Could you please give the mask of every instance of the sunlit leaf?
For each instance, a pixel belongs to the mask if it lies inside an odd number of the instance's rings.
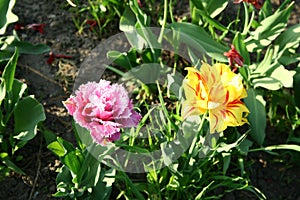
[[[271,44],[284,30],[287,24],[288,19],[293,7],[293,3],[291,3],[286,9],[275,13],[266,18],[262,21],[261,21],[259,26],[254,30],[256,31],[251,32],[249,37],[245,40],[245,43],[249,52],[254,52],[267,46]]]
[[[1,0],[0,3],[0,35],[3,35],[5,32],[8,25],[9,24],[13,23],[17,21],[18,21],[18,16],[13,13],[12,14],[12,10],[14,6],[16,1],[14,0]]]
[[[294,76],[296,72],[292,70],[288,70],[283,67],[284,66],[279,66],[281,67],[276,68],[271,75],[272,78],[277,79],[281,83],[283,87],[290,88],[294,87],[293,86],[293,80],[294,79],[290,78]]]
[[[33,138],[37,133],[37,127],[38,123],[45,120],[46,118],[43,107],[36,99],[31,96],[28,96],[20,100],[15,109],[14,114],[15,126],[14,131],[15,135],[14,138],[22,140],[29,140]]]
[[[270,90],[277,90],[281,88],[282,86],[281,82],[278,80],[274,78],[270,77],[259,77],[257,78],[252,81],[254,88],[262,87],[263,88]]]
[[[58,141],[55,141],[51,143],[46,147],[53,152],[55,154],[60,157],[64,156],[66,152],[64,148],[62,146]]]
[[[289,48],[296,46],[294,45],[299,45],[300,41],[300,24],[297,24],[290,27],[281,34],[276,40],[274,45],[277,46],[278,44],[278,48],[281,50],[285,50]]]
[[[193,4],[197,7],[197,9],[206,11],[208,15],[209,14],[213,19],[215,17],[223,11],[225,11],[224,10],[228,4],[228,0],[201,0],[203,1],[192,0]]]

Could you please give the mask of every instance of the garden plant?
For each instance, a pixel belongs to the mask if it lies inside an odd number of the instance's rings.
[[[288,153],[298,162],[300,147],[299,127],[300,123],[300,24],[290,26],[288,23],[295,1],[285,0],[276,8],[270,0],[190,0],[185,2],[189,7],[189,14],[180,18],[174,14],[174,8],[179,1],[130,0],[126,1],[104,0],[75,1],[67,0],[65,5],[72,15],[74,23],[79,33],[89,32],[98,37],[107,36],[83,61],[76,77],[72,93],[62,103],[72,120],[72,142],[49,131],[42,132],[47,144],[47,148],[60,160],[61,165],[57,172],[55,197],[66,199],[222,199],[231,192],[242,191],[257,199],[269,199],[262,190],[253,184],[250,176],[251,164],[250,156],[260,151],[275,157]],[[0,138],[1,175],[9,175],[9,169],[21,174],[25,173],[11,161],[20,159],[23,155],[15,156],[16,151],[21,148],[36,135],[38,126],[45,118],[43,107],[34,97],[26,93],[26,84],[14,78],[19,53],[45,54],[51,50],[43,44],[35,45],[19,40],[15,29],[12,36],[1,36],[1,63],[3,67],[0,88],[1,121]],[[1,32],[9,24],[16,22],[17,18],[11,11],[14,0],[0,4],[1,14],[5,13],[0,24]],[[266,133],[270,127],[287,134],[287,139],[281,143],[269,145],[266,141]],[[110,36],[108,27],[113,27],[118,22],[120,33]],[[227,13],[230,6],[234,8],[230,15]],[[155,12],[155,5],[160,8]]]

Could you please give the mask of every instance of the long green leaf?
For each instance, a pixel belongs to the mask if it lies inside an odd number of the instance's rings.
[[[271,44],[284,30],[287,24],[287,22],[293,7],[293,3],[291,3],[286,9],[279,12],[277,12],[261,21],[260,25],[255,31],[251,32],[249,37],[245,40],[245,43],[249,52],[254,52],[259,50]]]
[[[233,40],[233,44],[236,49],[240,54],[243,57],[244,61],[245,64],[250,65],[250,56],[248,51],[244,42],[244,39],[240,32],[237,32]]]
[[[6,92],[5,83],[2,79],[1,81],[0,86],[0,105],[1,107],[2,102],[4,99],[6,95]]]
[[[251,130],[250,133],[252,137],[259,145],[263,144],[265,138],[266,120],[265,102],[262,97],[262,96],[257,93],[254,89],[250,88],[247,92],[248,93],[248,97],[244,99],[246,105],[250,111],[250,113],[248,117],[249,122],[251,126]]]
[[[274,45],[277,46],[278,44],[278,48],[281,50],[285,50],[289,48],[296,46],[294,45],[299,45],[300,41],[300,24],[295,24],[297,25],[292,26],[282,33],[276,40]]]
[[[0,2],[0,29],[6,24],[7,18],[6,20],[6,15],[8,10],[9,4],[10,1],[8,0],[3,0],[1,1]]]
[[[219,14],[225,9],[228,4],[228,0],[200,0],[202,1],[196,0],[192,0],[192,2],[196,7],[197,9],[201,10],[206,11],[208,15],[213,18],[217,16]]]
[[[280,145],[276,145],[270,146],[254,149],[250,149],[249,152],[264,151],[282,150],[291,150],[300,152],[300,147],[299,145],[291,144],[282,144]]]
[[[297,107],[300,108],[300,72],[296,73],[293,77],[293,82],[294,96],[294,100]]]
[[[13,51],[14,48],[17,47],[19,51],[20,54],[39,54],[48,53],[51,49],[50,47],[44,44],[33,44],[29,42],[24,41],[20,41],[15,39],[12,43],[5,48],[5,50],[9,51]]]
[[[18,49],[16,48],[14,53],[13,55],[10,59],[5,67],[4,71],[3,72],[2,77],[5,82],[6,87],[6,91],[9,92],[13,89],[12,88],[14,80],[15,73],[18,57]]]
[[[71,171],[76,175],[77,175],[80,169],[82,164],[81,161],[81,160],[77,151],[73,151],[68,153],[62,158],[61,159],[62,163],[68,167],[70,171]]]
[[[128,40],[132,47],[136,48],[139,51],[144,47],[145,41],[137,32],[135,26],[137,22],[137,20],[132,10],[128,7],[127,7],[123,15],[120,20],[120,24],[119,26],[120,30],[124,32]]]
[[[202,27],[187,23],[173,23],[168,26],[168,27],[174,30],[180,34],[180,40],[183,44],[187,45],[193,49],[197,50],[199,53],[208,55],[212,58],[217,60],[221,62],[227,62],[227,58],[224,56],[224,52],[226,52],[230,49],[213,40],[211,37]]]
[[[9,168],[15,172],[20,173],[18,174],[23,174],[24,176],[25,172],[22,171],[24,170],[22,170],[12,162],[7,153],[0,153],[0,159],[2,162],[3,163]]]

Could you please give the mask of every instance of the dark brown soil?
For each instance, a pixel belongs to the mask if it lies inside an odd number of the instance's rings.
[[[71,14],[66,10],[67,1],[55,0],[50,1],[44,0],[17,0],[14,11],[19,17],[19,23],[25,24],[36,23],[46,23],[44,35],[34,31],[22,31],[18,33],[22,40],[29,41],[33,43],[43,43],[49,45],[54,53],[70,55],[73,59],[58,59],[51,65],[47,64],[48,55],[22,55],[19,60],[17,78],[25,80],[29,87],[29,93],[34,95],[45,107],[47,118],[44,124],[44,128],[70,141],[74,141],[70,124],[70,119],[63,107],[61,102],[67,98],[72,91],[71,85],[74,78],[75,72],[79,67],[86,55],[96,46],[101,42],[87,30],[84,34],[79,35],[76,28],[73,24]],[[23,176],[13,173],[0,183],[0,199],[7,200],[40,199],[55,199],[51,195],[56,192],[55,181],[57,168],[60,167],[60,162],[47,148],[40,131],[36,138],[28,143],[22,150],[22,154],[25,158],[17,164],[25,171],[27,175]],[[300,156],[295,157],[295,154],[286,153],[280,156],[275,156],[261,152],[250,154],[248,160],[252,165],[247,168],[250,172],[252,184],[258,188],[270,199],[278,200],[279,199],[300,200],[300,166],[299,162]],[[235,192],[226,196],[226,199],[257,199],[252,195],[241,192]],[[294,24],[299,22],[300,1],[296,0],[296,8],[290,22]],[[283,137],[273,130],[267,133],[271,136],[267,138],[272,141],[275,132],[279,137]],[[116,28],[111,28],[110,33],[112,35],[120,31]],[[280,143],[285,141],[284,136]]]

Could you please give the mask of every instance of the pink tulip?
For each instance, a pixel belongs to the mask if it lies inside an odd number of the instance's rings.
[[[89,82],[80,86],[78,90],[76,91],[74,97],[73,95],[64,102],[63,102],[69,113],[79,125],[89,130],[91,135],[95,142],[96,142],[104,146],[106,142],[111,142],[119,139],[120,137],[121,128],[126,128],[137,126],[141,118],[140,114],[133,110],[133,105],[125,88],[119,84],[112,84],[108,81],[104,80],[100,80],[98,83],[94,82]]]

